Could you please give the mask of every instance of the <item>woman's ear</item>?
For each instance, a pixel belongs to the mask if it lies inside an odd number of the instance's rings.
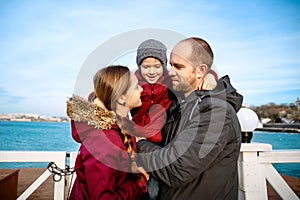
[[[117,103],[121,105],[126,105],[126,99],[125,95],[121,95],[117,100]]]

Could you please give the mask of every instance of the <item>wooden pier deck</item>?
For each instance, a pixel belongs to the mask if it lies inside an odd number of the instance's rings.
[[[18,197],[47,169],[44,168],[21,168],[19,172],[18,183]],[[50,176],[32,195],[27,199],[30,200],[53,200],[54,196],[54,182],[52,178],[52,176]],[[69,181],[68,183],[70,177],[66,176],[66,185],[68,185]],[[68,193],[69,188],[67,187],[65,189],[66,198]]]
[[[19,170],[18,191],[18,196],[23,192],[24,192],[26,188],[38,178],[46,169],[36,168],[23,168]],[[30,200],[53,200],[54,188],[54,183],[51,175],[29,198],[27,199]],[[296,178],[288,176],[282,176],[285,180],[295,192],[298,196],[299,198],[300,196],[300,178]],[[275,200],[280,199],[280,198],[276,196],[275,192],[268,186],[268,199],[271,200]],[[66,196],[67,196],[69,188],[67,187],[66,186],[65,191]],[[67,182],[67,186],[70,177],[66,177]]]

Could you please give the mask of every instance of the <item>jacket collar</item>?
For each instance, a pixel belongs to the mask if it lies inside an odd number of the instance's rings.
[[[115,124],[116,120],[116,114],[112,111],[108,111],[108,110],[88,101],[81,97],[76,95],[73,95],[73,97],[68,99],[67,104],[67,114],[70,118],[72,120],[76,122],[84,122],[91,126],[92,126],[97,129],[108,130],[106,129],[111,129],[112,125]]]
[[[243,96],[237,92],[235,88],[231,85],[229,77],[227,75],[217,80],[217,85],[215,89],[211,90],[196,90],[189,95],[186,99],[181,102],[186,103],[188,103],[196,100],[200,101],[206,97],[210,97],[222,99],[226,101],[231,104],[234,108],[236,112],[241,108],[243,99]]]

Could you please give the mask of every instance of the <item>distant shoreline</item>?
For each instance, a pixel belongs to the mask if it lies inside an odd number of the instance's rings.
[[[281,132],[296,133],[300,133],[300,125],[299,123],[293,124],[274,123],[272,124],[263,124],[263,127],[257,128],[254,130],[259,131],[276,132]]]
[[[25,114],[19,113],[21,114],[0,114],[0,121],[5,121],[22,122],[68,122],[70,121],[68,117],[55,117],[47,116],[36,114]]]
[[[275,128],[269,127],[271,128],[265,127],[263,128],[256,128],[255,131],[259,131],[272,132],[280,132],[295,133],[300,133],[300,129],[284,128]]]
[[[24,119],[18,120],[6,120],[0,119],[0,121],[13,122],[56,122],[61,123],[59,122],[66,123],[71,122],[68,120],[54,121],[48,120],[50,121],[44,120],[28,120]]]

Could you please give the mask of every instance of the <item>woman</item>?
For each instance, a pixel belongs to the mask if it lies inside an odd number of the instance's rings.
[[[89,102],[78,96],[74,96],[68,101],[67,108],[67,112],[72,121],[72,136],[76,141],[81,143],[80,152],[77,157],[75,167],[77,176],[69,199],[141,199],[147,192],[147,173],[143,174],[137,167],[135,162],[136,142],[133,135],[132,123],[127,119],[127,115],[131,109],[141,105],[140,95],[142,91],[134,74],[130,72],[128,68],[123,66],[109,66],[95,73],[94,80],[94,89],[95,97],[94,102]]]

